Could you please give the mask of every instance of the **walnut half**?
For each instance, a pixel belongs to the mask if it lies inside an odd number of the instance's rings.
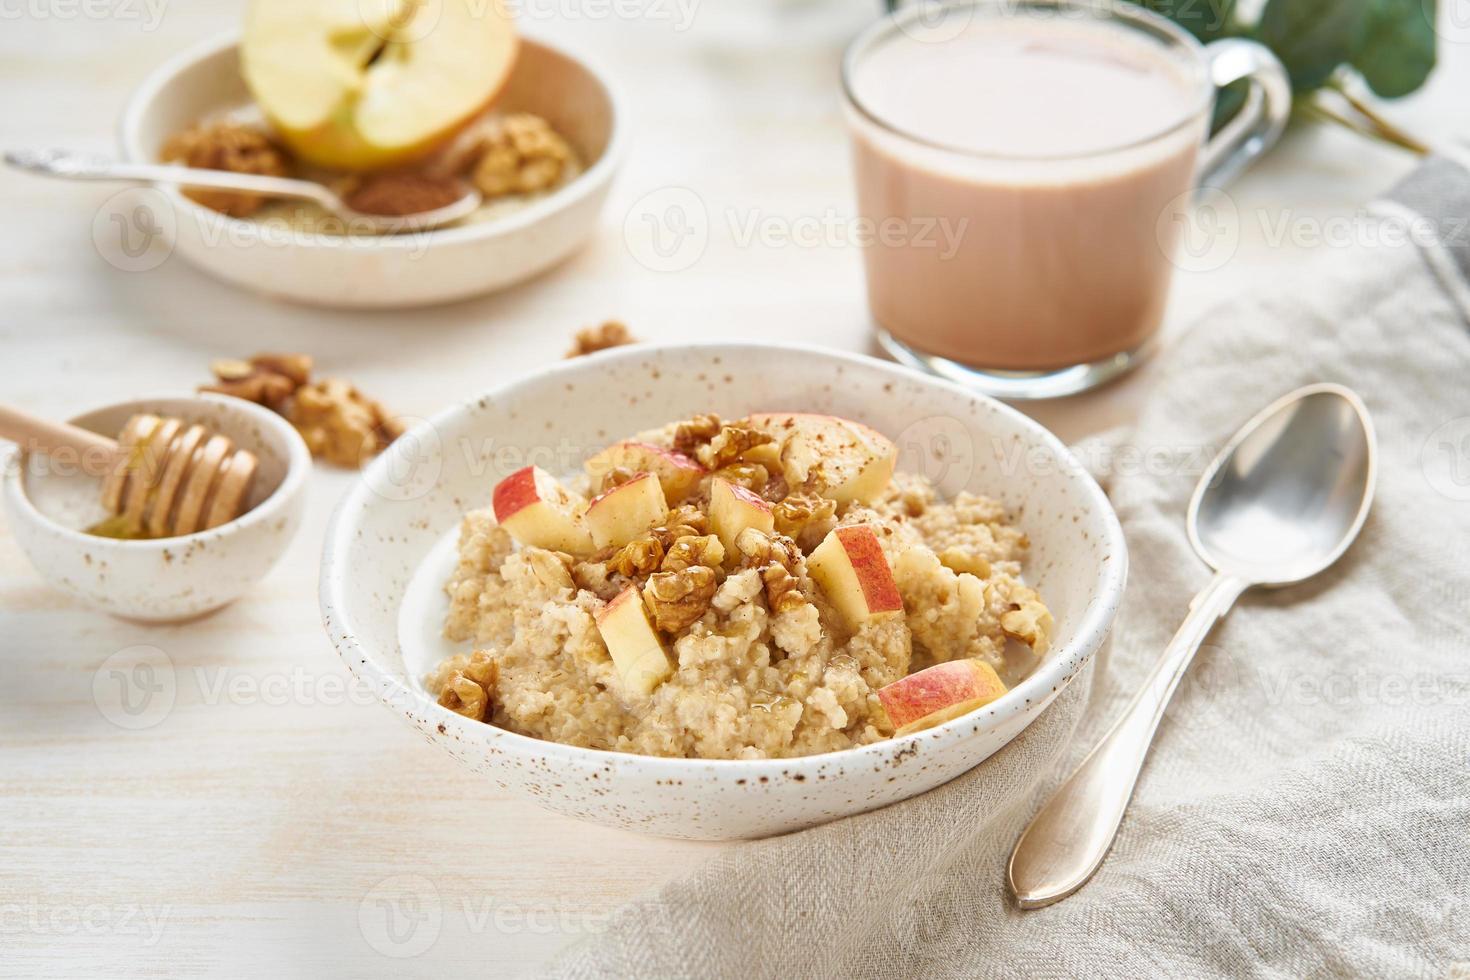
[[[651,575],[644,589],[644,597],[654,614],[656,628],[668,633],[676,633],[690,626],[704,615],[714,597],[718,584],[716,571],[708,566],[696,565],[680,571],[660,572]]]
[[[362,395],[354,386],[340,379],[324,379],[298,388],[287,417],[302,435],[313,454],[340,466],[357,467],[364,460],[379,453],[403,431],[402,422],[389,416],[379,403]]]
[[[485,721],[493,711],[492,703],[499,677],[499,663],[487,651],[476,651],[471,655],[467,664],[449,675],[445,681],[438,699],[439,704],[457,713],[476,720]]]

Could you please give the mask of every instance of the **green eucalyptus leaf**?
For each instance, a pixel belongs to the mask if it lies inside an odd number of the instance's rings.
[[[1236,0],[1135,0],[1142,6],[1169,19],[1189,31],[1202,42],[1208,42],[1228,35],[1231,31]]]
[[[1351,60],[1362,45],[1370,7],[1375,0],[1268,0],[1257,28],[1258,38],[1275,52],[1289,73],[1294,88],[1299,95],[1320,88],[1339,66]]]
[[[1383,98],[1397,98],[1413,92],[1423,84],[1436,64],[1435,0],[1372,0],[1362,42],[1350,61],[1375,93]]]

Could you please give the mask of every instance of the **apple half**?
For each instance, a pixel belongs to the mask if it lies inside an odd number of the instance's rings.
[[[624,441],[612,445],[591,457],[585,464],[586,472],[596,480],[617,469],[654,474],[660,481],[667,503],[677,505],[694,491],[707,471],[701,464],[683,453],[641,441]]]
[[[865,523],[834,528],[807,559],[808,572],[849,627],[855,630],[872,619],[902,613],[904,605],[891,568],[873,528]]]
[[[596,625],[617,670],[625,695],[645,697],[672,673],[672,664],[660,636],[650,621],[637,587],[629,586],[595,613]]]
[[[505,0],[251,0],[247,9],[240,53],[243,76],[258,106],[298,159],[321,167],[349,171],[368,171],[407,164],[430,153],[491,104],[509,79],[520,43]]]
[[[841,417],[804,413],[758,413],[748,417],[743,424],[771,436],[780,444],[783,475],[790,486],[796,488],[806,487],[841,504],[852,502],[871,503],[877,500],[893,476],[898,454],[896,444],[871,427]]]
[[[895,735],[903,735],[933,727],[982,707],[1006,693],[1007,688],[989,664],[977,659],[962,659],[942,663],[906,676],[880,689],[877,694],[895,729]]]
[[[580,556],[589,555],[594,549],[592,536],[582,522],[581,516],[587,504],[581,496],[563,487],[547,472],[536,466],[527,466],[502,479],[493,490],[492,503],[497,522],[520,544]]]

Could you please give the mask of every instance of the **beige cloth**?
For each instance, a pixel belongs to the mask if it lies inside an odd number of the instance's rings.
[[[1151,367],[1161,382],[1136,430],[1106,452],[1087,446],[1123,522],[1133,556],[1129,589],[1109,662],[1099,664],[1090,707],[1085,676],[1016,741],[972,772],[918,799],[803,832],[731,848],[701,870],[618,912],[606,933],[568,951],[549,972],[568,977],[912,977],[1217,975],[1221,976],[1470,976],[1470,354],[1461,269],[1470,268],[1470,246],[1463,237],[1446,248],[1363,244],[1327,255],[1291,289],[1237,302],[1209,318]],[[1166,717],[1115,846],[1097,877],[1074,897],[1048,909],[1023,914],[1009,904],[1003,867],[1018,832],[1055,782],[1101,734],[1158,655],[1208,574],[1185,540],[1182,515],[1204,459],[1248,417],[1278,395],[1318,379],[1349,383],[1365,397],[1378,427],[1381,467],[1377,503],[1360,540],[1340,564],[1310,583],[1276,593],[1251,592],[1209,640]],[[1429,215],[1448,239],[1470,212],[1470,175],[1442,159],[1431,162],[1393,195],[1395,217],[1447,207],[1460,213]]]

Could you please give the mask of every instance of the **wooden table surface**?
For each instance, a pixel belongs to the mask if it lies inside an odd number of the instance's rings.
[[[0,531],[0,975],[505,975],[601,929],[615,905],[705,860],[718,845],[647,839],[550,815],[473,777],[354,687],[319,627],[315,582],[324,523],[352,475],[321,469],[312,476],[307,519],[285,559],[251,595],[213,616],[184,625],[150,628],[94,613],[39,581],[3,524]],[[52,417],[144,393],[189,389],[214,357],[272,349],[311,351],[324,371],[352,379],[402,413],[417,416],[556,360],[576,327],[620,316],[644,339],[796,338],[859,351],[869,347],[858,251],[840,232],[853,207],[835,78],[841,47],[873,14],[877,0],[753,0],[747,4],[662,0],[617,5],[546,0],[524,4],[530,29],[595,54],[621,84],[631,107],[632,151],[594,242],[561,268],[499,296],[419,312],[351,313],[296,308],[217,284],[173,257],[148,272],[125,272],[107,204],[117,188],[52,182],[0,171],[6,222],[0,241],[0,399]],[[163,58],[238,23],[239,3],[184,4],[160,0],[21,0],[0,5],[1,146],[66,146],[110,152],[118,113],[132,88]],[[1350,230],[1363,201],[1411,167],[1413,159],[1336,131],[1301,126],[1267,160],[1231,188],[1230,242],[1177,278],[1169,334],[1231,294],[1307,274],[1324,232]],[[623,236],[624,221],[669,188],[689,188],[710,214],[708,244],[697,262],[675,273],[648,268]],[[1167,352],[1148,369],[1096,395],[1027,408],[1069,440],[1128,419],[1168,360]],[[1444,66],[1426,90],[1392,109],[1411,130],[1452,137],[1470,69],[1459,32],[1444,42]],[[119,714],[122,691],[107,658],[142,644],[166,657],[148,717]]]

